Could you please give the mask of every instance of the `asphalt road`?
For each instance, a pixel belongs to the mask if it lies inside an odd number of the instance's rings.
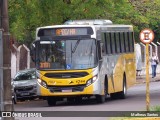
[[[51,111],[47,113],[51,116],[57,115],[59,117],[54,117],[34,118],[16,118],[16,120],[18,119],[19,120],[44,120],[86,120],[90,119],[95,120],[105,120],[109,119],[105,116],[101,117],[102,116],[96,117],[92,117],[97,114],[98,114],[99,111],[112,111],[115,113],[119,111],[145,111],[146,109],[146,87],[145,83],[142,84],[138,84],[129,89],[128,90],[128,94],[126,99],[120,99],[114,100],[110,99],[110,97],[107,98],[105,103],[101,104],[97,104],[94,99],[87,99],[82,101],[81,103],[77,104],[72,103],[64,101],[65,102],[59,102],[56,106],[50,107],[48,107],[47,101],[43,100],[27,101],[23,102],[19,102],[19,103],[15,105],[15,111]],[[151,82],[150,85],[150,107],[157,106],[155,105],[160,105],[160,82]],[[88,116],[91,116],[89,117],[67,117],[63,117],[63,114],[69,114],[69,116],[75,113],[73,112],[76,111],[87,111],[87,113],[84,115],[89,114],[93,114]],[[70,111],[69,113],[65,113],[64,111]],[[59,113],[55,112],[53,111],[60,111]],[[105,114],[110,114],[110,112],[109,112]],[[98,111],[98,112],[93,112],[94,111]],[[88,112],[90,111],[92,111],[92,112]]]

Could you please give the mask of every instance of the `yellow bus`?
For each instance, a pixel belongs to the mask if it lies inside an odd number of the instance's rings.
[[[41,27],[37,28],[36,33],[36,40],[33,42],[32,57],[35,63],[37,71],[37,82],[38,80],[37,91],[38,95],[46,97],[49,106],[56,105],[56,102],[65,98],[70,101],[76,102],[85,98],[89,98],[93,96],[98,103],[104,103],[107,95],[110,95],[111,98],[118,98],[125,99],[127,92],[127,88],[135,84],[136,78],[135,58],[134,47],[134,38],[133,27],[130,25],[118,25],[114,24],[109,20],[74,20],[72,21],[68,21],[63,25],[58,25]]]

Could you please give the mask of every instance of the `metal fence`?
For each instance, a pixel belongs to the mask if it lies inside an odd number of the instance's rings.
[[[141,69],[141,75],[145,75],[146,73],[146,62],[145,57],[146,51],[145,44],[141,43],[137,45],[141,46],[140,47],[141,54],[140,58],[141,56],[141,62],[140,60],[142,68]],[[160,61],[160,43],[153,43],[153,42],[149,44],[149,55],[151,58],[152,55],[153,50],[157,55]],[[157,73],[160,73],[160,64],[158,64],[157,69]],[[149,67],[149,72],[151,75],[152,70],[151,69],[151,64]]]

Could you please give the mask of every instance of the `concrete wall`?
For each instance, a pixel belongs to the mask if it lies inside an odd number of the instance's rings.
[[[30,51],[28,47],[24,45],[17,46],[13,44],[11,51],[11,78],[13,79],[16,73],[20,70],[26,69],[33,68],[35,67],[33,63],[30,59]]]
[[[13,79],[16,73],[16,65],[17,67],[16,62],[16,55],[17,54],[13,53],[11,55],[11,79]]]

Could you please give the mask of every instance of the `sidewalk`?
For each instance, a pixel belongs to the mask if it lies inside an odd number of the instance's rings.
[[[141,76],[136,76],[136,84],[139,84],[147,82],[146,81],[146,75],[139,75]],[[149,76],[149,81],[152,82],[160,81],[160,73],[158,73],[155,78],[152,78],[151,74],[150,76],[149,74],[150,78]]]

